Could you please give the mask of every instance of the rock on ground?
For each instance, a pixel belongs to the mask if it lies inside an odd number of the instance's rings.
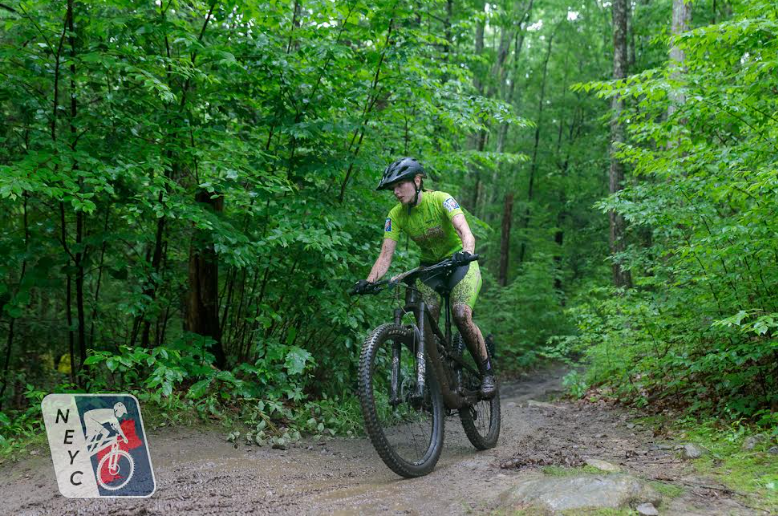
[[[618,466],[606,461],[597,459],[586,459],[585,463],[590,466],[602,471],[613,473],[617,473],[621,472],[621,468]]]
[[[683,448],[683,457],[686,459],[695,459],[700,458],[704,454],[704,450],[697,446],[693,444],[686,444]]]
[[[623,508],[635,503],[660,503],[661,497],[658,493],[644,482],[634,477],[626,475],[580,475],[567,477],[546,477],[534,478],[523,482],[502,494],[502,506],[509,509],[531,506],[537,506],[552,511],[605,508]]]
[[[744,441],[742,446],[742,450],[747,451],[753,450],[757,445],[766,440],[766,435],[762,434],[758,434],[756,435],[747,437]]]
[[[645,503],[640,505],[636,508],[637,512],[642,516],[658,516],[659,513],[655,506],[651,503]]]

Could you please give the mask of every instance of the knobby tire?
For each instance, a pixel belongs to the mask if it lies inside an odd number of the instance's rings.
[[[422,418],[431,416],[431,424],[429,440],[422,452],[420,460],[409,460],[400,453],[405,442],[391,443],[386,434],[393,430],[388,421],[383,421],[379,409],[386,411],[387,375],[391,378],[391,359],[387,365],[386,349],[391,349],[392,342],[401,342],[401,351],[407,363],[411,362],[415,364],[414,356],[415,332],[410,328],[389,323],[378,327],[364,340],[359,367],[359,393],[366,431],[374,447],[385,464],[398,475],[409,478],[422,476],[432,472],[442,452],[444,433],[444,415],[443,402],[433,369],[428,363],[426,369],[426,392],[421,407],[414,407],[406,397],[393,413],[405,409],[413,415],[418,413]],[[415,378],[408,379],[406,374],[404,382],[415,385]],[[380,401],[382,407],[377,407],[376,402],[377,397]],[[402,422],[394,427],[405,426]]]
[[[487,400],[481,400],[473,406],[464,407],[459,410],[459,415],[464,431],[472,445],[480,451],[496,447],[500,432],[501,420],[499,389],[498,383],[498,389],[494,396]],[[461,334],[457,334],[454,338],[454,348],[460,358],[478,370],[465,344]],[[461,378],[466,389],[476,391],[480,388],[481,377],[474,377],[472,373],[465,368],[461,368]]]

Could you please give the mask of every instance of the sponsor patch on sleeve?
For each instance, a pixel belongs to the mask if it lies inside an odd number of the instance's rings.
[[[386,232],[391,232],[392,230],[392,225],[391,218],[386,218],[384,230]]]
[[[460,208],[459,204],[456,201],[453,197],[450,197],[444,201],[443,204],[446,209],[450,212],[452,211]]]

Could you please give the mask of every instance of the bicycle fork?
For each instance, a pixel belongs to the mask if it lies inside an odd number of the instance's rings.
[[[115,475],[117,472],[117,468],[119,457],[118,451],[119,447],[118,442],[112,444],[110,452],[111,457],[108,463],[108,470],[111,475]]]
[[[426,309],[426,304],[422,299],[418,304],[419,313],[423,315],[418,318],[419,342],[417,349],[416,364],[417,368],[416,373],[417,377],[416,388],[414,395],[417,399],[422,399],[424,394],[426,367],[424,349],[425,351],[425,325],[426,317],[424,316]]]
[[[425,341],[424,337],[425,325],[425,317],[418,317],[419,324],[418,329],[414,328],[414,341],[417,345],[412,347],[411,353],[415,352],[416,356],[415,365],[416,385],[412,397],[418,400],[423,398],[426,384]],[[402,347],[402,342],[395,340],[392,344],[392,367],[390,404],[396,406],[402,402],[401,395],[401,362],[400,358]],[[395,323],[399,325],[402,314],[402,310],[398,309],[395,312]],[[427,304],[420,300],[418,308],[423,315],[425,309]]]

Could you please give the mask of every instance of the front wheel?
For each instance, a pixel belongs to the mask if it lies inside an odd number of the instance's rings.
[[[378,454],[388,467],[396,473],[407,478],[422,476],[431,473],[442,452],[444,432],[443,402],[432,367],[426,369],[425,384],[420,397],[417,393],[416,353],[417,349],[416,332],[409,328],[391,324],[385,324],[375,329],[366,339],[363,345],[359,368],[359,393],[366,431]]]
[[[499,390],[489,399],[479,399],[475,404],[463,407],[459,411],[460,419],[468,439],[477,450],[486,450],[496,446],[500,432],[501,420]],[[457,375],[460,380],[462,388],[466,391],[479,392],[481,384],[481,376],[478,368],[471,354],[467,349],[461,334],[456,334],[453,343],[457,355],[468,366],[459,368]]]

